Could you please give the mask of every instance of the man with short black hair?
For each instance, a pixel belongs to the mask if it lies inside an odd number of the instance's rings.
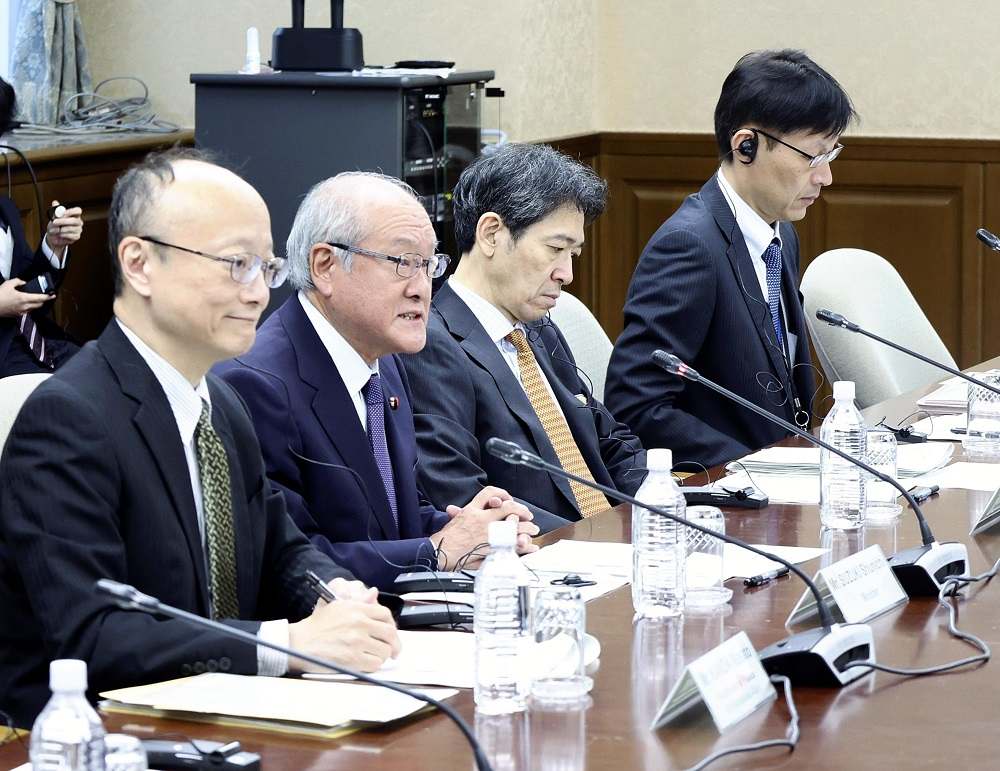
[[[851,101],[836,80],[799,50],[753,52],[741,58],[724,82],[715,113],[715,131],[721,163],[719,171],[660,227],[645,247],[631,281],[625,311],[625,327],[616,344],[608,370],[606,403],[649,446],[670,447],[676,463],[714,466],[784,438],[781,428],[702,387],[686,385],[651,362],[650,356],[657,348],[675,354],[707,377],[784,418],[806,427],[810,423],[815,386],[798,282],[798,238],[791,222],[800,220],[832,179],[830,164],[840,153],[839,137],[856,116]]]
[[[477,160],[461,174],[452,196],[457,244],[462,255],[456,272],[433,298],[426,348],[404,359],[413,393],[422,480],[432,496],[464,498],[486,485],[500,485],[528,505],[544,528],[600,513],[612,503],[599,492],[541,471],[508,465],[485,450],[486,441],[494,436],[517,443],[566,470],[632,494],[645,478],[645,454],[638,440],[594,398],[564,338],[547,315],[573,277],[573,261],[581,255],[585,227],[604,211],[607,185],[591,169],[548,147],[514,143]]]
[[[104,578],[126,583],[169,604],[342,665],[372,671],[400,649],[391,614],[347,572],[313,547],[289,519],[282,496],[270,486],[246,406],[228,386],[207,373],[212,364],[248,350],[271,288],[283,280],[284,260],[273,258],[269,215],[264,201],[248,183],[189,149],[151,156],[125,173],[114,188],[109,217],[115,286],[114,317],[98,340],[88,343],[67,365],[40,385],[21,409],[0,459],[0,662],[0,706],[20,726],[29,726],[48,698],[47,667],[53,657],[86,660],[92,697],[104,690],[214,671],[277,675],[314,666],[182,621],[119,608],[95,592],[95,581]],[[339,601],[320,604],[305,578],[310,569],[330,584]]]

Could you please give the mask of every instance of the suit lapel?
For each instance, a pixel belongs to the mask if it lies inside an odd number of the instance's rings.
[[[719,186],[717,179],[713,176],[703,187],[700,194],[716,221],[727,243],[727,256],[741,290],[741,294],[757,332],[762,346],[771,364],[773,372],[781,374],[781,380],[785,379],[786,368],[781,350],[776,340],[768,304],[763,298],[752,259],[736,220]]]
[[[297,360],[300,378],[316,390],[311,405],[318,422],[348,468],[357,473],[362,491],[369,503],[385,537],[389,539],[399,538],[398,528],[393,518],[382,479],[374,458],[365,428],[361,426],[351,397],[339,372],[297,299],[294,295],[285,304],[279,312],[279,316]]]
[[[149,367],[125,336],[116,321],[112,320],[100,337],[98,345],[115,374],[123,393],[137,404],[132,420],[146,443],[180,523],[196,573],[199,591],[200,613],[207,614],[209,610],[208,589],[204,550],[199,529],[187,461],[175,419],[165,394]]]
[[[498,391],[511,412],[523,425],[532,438],[535,451],[550,463],[558,464],[559,460],[543,427],[523,388],[494,342],[465,303],[446,283],[435,294],[433,304],[440,313],[445,324],[467,354],[493,378]],[[554,483],[567,499],[571,506],[577,506],[567,481],[561,478],[553,478]]]

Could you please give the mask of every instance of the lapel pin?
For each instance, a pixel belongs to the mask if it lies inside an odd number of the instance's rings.
[[[399,399],[395,396],[390,396],[388,400],[390,409],[393,410],[397,410],[399,405]]]

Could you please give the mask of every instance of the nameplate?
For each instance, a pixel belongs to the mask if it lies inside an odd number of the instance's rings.
[[[978,534],[990,529],[1000,522],[1000,488],[992,495],[979,519],[973,527],[969,534],[970,536]]]
[[[836,621],[846,623],[863,623],[907,601],[907,596],[888,564],[880,547],[876,544],[843,559],[818,571],[813,580]],[[786,621],[786,626],[793,625],[818,614],[815,597],[807,588]]]
[[[742,631],[689,664],[665,700],[651,726],[651,730],[656,730],[692,709],[704,705],[708,710],[720,733],[739,722],[776,697],[776,693],[746,633]]]

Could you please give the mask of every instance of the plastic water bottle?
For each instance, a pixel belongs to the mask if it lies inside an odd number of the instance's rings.
[[[685,579],[684,570],[686,555],[684,526],[641,507],[633,506],[632,515],[633,568],[632,585],[633,606],[638,616],[656,618],[680,615],[684,605]],[[684,519],[686,506],[684,497],[671,476],[672,452],[666,449],[647,450],[648,475],[636,494],[636,498],[665,510]]]
[[[474,628],[476,646],[475,669],[476,673],[474,695],[477,711],[487,714],[507,714],[524,710],[530,686],[529,663],[527,659],[527,644],[529,639],[527,591],[528,577],[515,552],[516,540],[516,523],[502,522],[489,523],[488,538],[491,551],[478,573],[475,582]]]
[[[843,529],[854,529],[863,525],[866,507],[866,473],[859,467],[821,448],[820,460],[821,506],[821,522],[824,527]],[[822,440],[862,461],[866,454],[866,429],[864,421],[854,402],[855,384],[851,381],[836,381],[833,389],[835,404],[823,422],[820,433]]]
[[[87,669],[84,660],[62,659],[50,662],[50,686],[52,696],[34,723],[30,741],[30,758],[33,771],[103,771],[105,767],[104,729],[96,712],[86,699]]]

